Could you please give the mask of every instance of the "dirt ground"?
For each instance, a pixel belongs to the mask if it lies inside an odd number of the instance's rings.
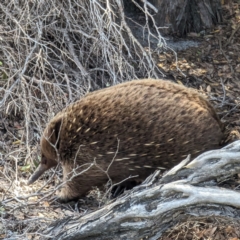
[[[162,237],[157,240],[206,240],[238,240],[240,236],[240,221],[237,222],[236,220],[232,221],[227,220],[223,218],[215,217],[210,218],[202,218],[187,220],[186,222],[180,223],[176,226],[166,231]]]
[[[199,46],[178,52],[178,61],[176,65],[174,53],[167,51],[162,53],[158,56],[159,66],[165,71],[166,75],[181,84],[195,88],[206,95],[215,107],[221,119],[226,125],[229,132],[229,141],[240,139],[240,70],[240,2],[236,0],[224,5],[224,22],[215,28],[212,32],[208,32],[202,36],[191,32],[186,39],[199,42]],[[23,178],[26,177],[26,180],[15,182],[14,198],[9,191],[9,187],[5,187],[3,182],[0,194],[4,203],[4,207],[0,206],[1,219],[0,224],[0,239],[8,239],[11,235],[11,239],[39,239],[41,231],[53,220],[76,215],[83,214],[99,206],[97,201],[92,199],[99,198],[99,193],[97,190],[92,192],[92,196],[78,201],[77,203],[63,204],[54,201],[51,182],[48,186],[42,186],[42,181],[38,181],[33,187],[29,188],[26,184],[28,174],[27,170],[28,166],[18,166]],[[159,240],[170,240],[192,239],[196,240],[213,239],[224,240],[222,239],[235,240],[240,239],[240,222],[234,221],[230,222],[222,218],[210,217],[212,218],[190,218],[166,231]],[[21,120],[17,121],[13,119],[11,125],[20,135],[22,130],[21,125]],[[5,138],[0,140],[7,143],[11,137],[6,135]],[[27,195],[32,194],[32,198],[28,198],[27,204],[23,194]],[[6,124],[0,122],[0,130],[6,127]],[[41,188],[43,193],[33,194]],[[0,165],[0,169],[4,168]],[[15,238],[12,236],[19,236]]]

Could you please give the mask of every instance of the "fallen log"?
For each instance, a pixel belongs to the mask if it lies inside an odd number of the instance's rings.
[[[146,179],[142,184],[129,191],[125,192],[122,196],[99,209],[84,216],[78,216],[66,218],[53,223],[43,233],[45,239],[71,239],[69,240],[80,239],[158,239],[165,230],[183,220],[188,216],[223,216],[240,220],[240,191],[219,187],[219,183],[227,179],[240,172],[240,141],[237,141],[221,149],[205,152],[191,162],[189,157],[176,166],[161,178],[160,171],[157,171]]]

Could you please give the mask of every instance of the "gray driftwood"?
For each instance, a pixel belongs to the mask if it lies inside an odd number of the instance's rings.
[[[81,217],[73,217],[57,221],[46,229],[44,239],[66,239],[70,240],[77,239],[142,239],[158,239],[165,230],[180,221],[182,221],[188,216],[223,216],[238,219],[240,218],[240,192],[218,187],[218,183],[240,172],[240,141],[237,141],[219,150],[208,151],[190,162],[188,158],[171,170],[162,178],[159,177],[159,170],[149,177],[143,184],[126,193],[116,200],[94,212]]]

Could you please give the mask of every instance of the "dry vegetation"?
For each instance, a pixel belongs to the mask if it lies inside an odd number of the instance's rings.
[[[148,49],[143,47],[131,32],[124,15],[122,1],[102,0],[90,1],[71,1],[30,1],[26,0],[18,1],[5,1],[0,2],[0,125],[1,209],[0,238],[14,237],[14,239],[38,238],[39,234],[53,219],[62,218],[63,216],[75,214],[72,208],[67,206],[63,208],[55,202],[50,206],[50,198],[56,189],[51,185],[46,186],[40,195],[39,189],[45,187],[41,184],[36,184],[31,188],[26,186],[26,181],[32,170],[38,163],[39,159],[37,146],[42,130],[55,113],[81,96],[87,91],[104,87],[135,78],[148,77],[160,77],[161,73],[154,61],[149,50],[152,46],[149,41]],[[152,28],[160,45],[165,46],[157,28]],[[144,6],[145,15],[146,19],[151,18],[150,9]],[[151,35],[150,29],[146,23],[143,28]],[[54,181],[58,182],[58,176]]]
[[[91,196],[81,200],[75,204],[62,205],[54,200],[54,193],[61,177],[61,173],[55,175],[50,184],[44,185],[45,181],[40,181],[31,187],[26,186],[26,182],[31,172],[36,166],[39,159],[38,144],[41,133],[46,123],[55,113],[71,102],[79,98],[87,91],[104,87],[135,78],[148,77],[160,77],[161,73],[152,56],[151,47],[150,38],[147,46],[142,46],[132,33],[124,14],[121,1],[81,0],[58,1],[54,0],[30,1],[26,0],[16,1],[1,0],[0,5],[0,137],[0,195],[1,199],[0,212],[1,216],[0,227],[0,239],[40,239],[42,230],[53,220],[85,213],[91,209],[98,206],[98,201],[93,200]],[[240,22],[238,1],[230,1],[224,7],[224,23],[202,37],[191,33],[188,38],[201,42],[199,47],[186,50],[178,53],[178,67],[176,66],[175,54],[167,50],[165,43],[154,24],[151,28],[143,20],[143,29],[151,36],[155,35],[159,46],[163,46],[161,53],[154,53],[158,60],[158,66],[164,69],[165,73],[181,84],[194,87],[205,93],[217,108],[222,119],[226,123],[231,134],[231,139],[240,139],[239,103],[240,83],[240,46],[239,42],[240,36],[239,26]],[[185,239],[208,239],[205,235],[213,239],[224,239],[219,237],[219,233],[226,231],[232,239],[240,237],[239,230],[233,230],[232,235],[228,232],[235,225],[221,221],[215,222],[196,219],[196,221],[189,220],[170,230],[162,239],[183,239],[181,236],[191,236]],[[153,10],[144,6],[145,15],[146,19],[150,19]],[[99,198],[99,191],[93,190],[92,195]],[[181,69],[185,75],[180,72],[177,67]]]

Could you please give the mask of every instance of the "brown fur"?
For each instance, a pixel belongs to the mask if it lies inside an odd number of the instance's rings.
[[[103,185],[108,180],[107,176],[102,170],[106,171],[117,150],[119,140],[119,147],[117,155],[109,170],[109,174],[114,183],[133,175],[139,175],[139,179],[144,179],[158,167],[171,168],[185,158],[190,153],[193,157],[207,150],[219,148],[223,135],[223,127],[210,103],[194,90],[163,80],[144,79],[124,83],[88,94],[83,98],[69,106],[55,116],[49,123],[45,130],[41,141],[42,161],[41,165],[44,166],[42,172],[57,164],[57,157],[55,149],[58,151],[64,174],[64,181],[72,175],[67,176],[74,167],[82,166],[78,172],[85,169],[95,160],[100,168],[94,166],[88,171],[68,182],[60,193],[60,199],[67,200],[77,198],[85,194],[94,186]],[[34,177],[34,174],[30,182],[34,181],[40,176]],[[55,147],[50,145],[49,140]]]

